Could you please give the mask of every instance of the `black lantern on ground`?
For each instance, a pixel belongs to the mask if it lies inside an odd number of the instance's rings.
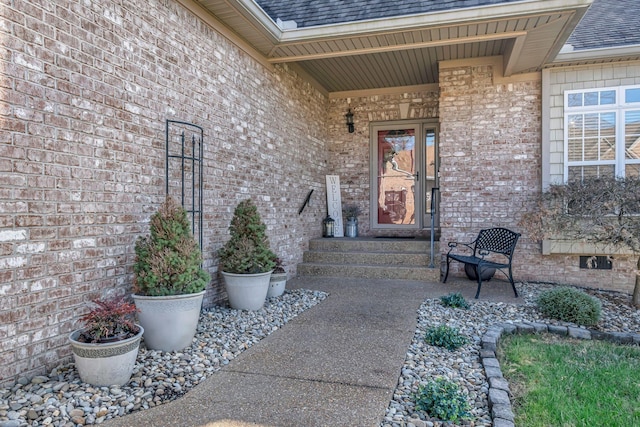
[[[345,113],[346,123],[348,128],[348,132],[351,133],[355,132],[354,131],[354,123],[353,118],[354,114],[352,113],[350,109],[349,109],[347,113],[346,115]]]
[[[334,237],[334,233],[335,221],[328,214],[327,216],[323,221],[323,237],[327,238],[332,237]]]

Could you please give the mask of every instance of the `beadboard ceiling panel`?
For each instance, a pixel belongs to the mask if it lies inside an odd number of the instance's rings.
[[[504,75],[539,70],[553,59],[586,11],[592,0],[508,1],[504,3],[493,1],[482,7],[378,19],[299,28],[292,22],[276,22],[263,11],[258,4],[250,0],[179,0],[194,1],[264,56],[269,63],[295,63],[321,87],[329,93],[430,84],[438,82],[438,61],[503,55]]]
[[[323,82],[334,91],[362,90],[376,88],[383,88],[418,85],[438,82],[438,61],[500,55],[504,48],[505,40],[499,40],[490,42],[442,46],[438,49],[429,48],[395,51],[372,54],[336,57],[298,62],[301,67],[319,81]]]

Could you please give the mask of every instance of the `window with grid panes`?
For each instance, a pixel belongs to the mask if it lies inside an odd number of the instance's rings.
[[[620,177],[640,175],[640,86],[624,86],[620,87],[565,91],[565,181],[581,180],[590,176],[616,176]]]

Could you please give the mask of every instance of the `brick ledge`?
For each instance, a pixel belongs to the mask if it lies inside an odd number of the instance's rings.
[[[542,255],[561,254],[592,255],[633,255],[634,253],[631,249],[624,247],[616,247],[612,245],[605,245],[589,242],[576,240],[554,239],[546,239],[542,241]]]

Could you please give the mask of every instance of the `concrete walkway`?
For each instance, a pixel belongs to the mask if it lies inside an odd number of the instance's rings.
[[[326,291],[331,295],[318,305],[306,311],[246,351],[184,396],[175,401],[147,410],[137,412],[103,424],[110,427],[123,426],[239,426],[332,426],[379,426],[397,383],[407,350],[416,329],[416,312],[424,298],[435,298],[453,292],[461,292],[469,301],[474,297],[476,285],[472,281],[449,279],[450,283],[332,278],[298,278],[289,281],[287,287]],[[494,280],[485,284],[479,299],[517,302],[508,283]]]

